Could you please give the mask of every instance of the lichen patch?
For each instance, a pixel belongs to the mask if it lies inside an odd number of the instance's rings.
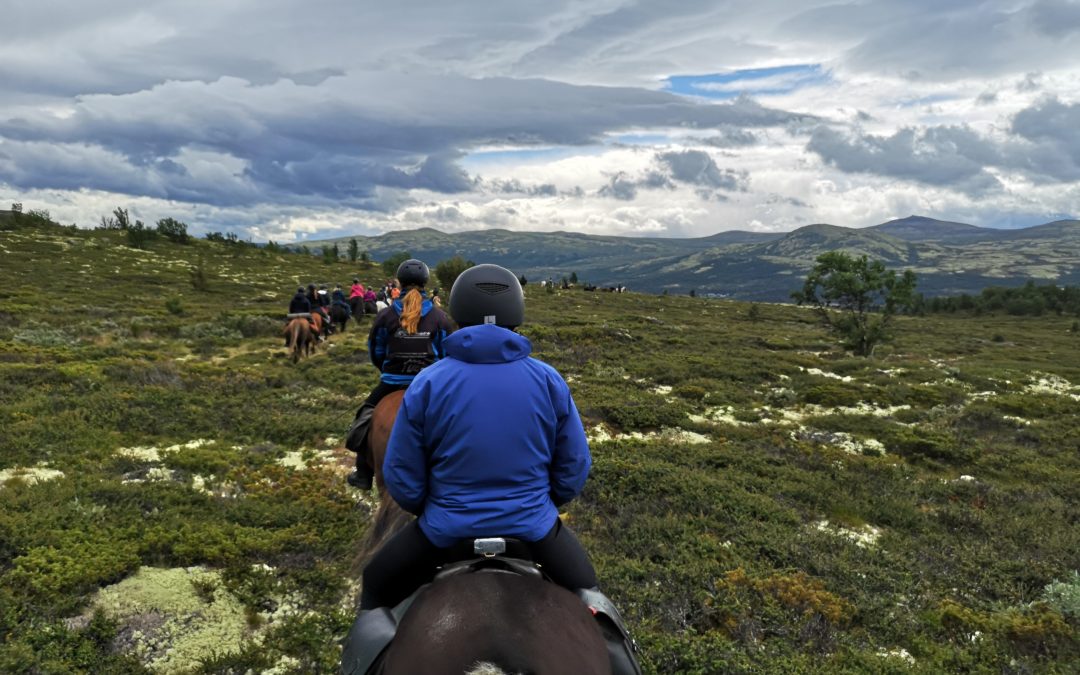
[[[114,647],[122,651],[134,652],[153,671],[164,674],[188,672],[197,668],[199,663],[215,655],[239,652],[245,640],[251,637],[243,606],[238,599],[224,588],[219,573],[201,567],[171,568],[143,567],[134,575],[116,584],[101,589],[91,601],[91,608],[101,610],[121,624]]]
[[[13,480],[18,480],[30,485],[54,480],[65,477],[62,471],[39,465],[35,467],[26,467],[24,468],[16,467],[0,470],[0,487]]]
[[[876,544],[882,533],[882,529],[871,525],[866,525],[856,528],[850,528],[832,524],[827,519],[823,519],[813,524],[814,529],[847,539],[861,548],[871,548]]]

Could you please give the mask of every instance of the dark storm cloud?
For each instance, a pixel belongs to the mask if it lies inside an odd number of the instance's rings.
[[[806,148],[817,154],[827,163],[843,171],[894,177],[937,186],[949,187],[971,195],[980,195],[1000,188],[1000,182],[987,169],[996,168],[1020,174],[1037,184],[1068,182],[1080,179],[1080,104],[1065,104],[1055,98],[1048,98],[1021,111],[1013,118],[1010,138],[993,138],[982,135],[967,127],[947,126],[901,129],[889,137],[860,133],[848,134],[823,126],[815,130]]]
[[[334,86],[304,86],[284,80],[260,87],[231,77],[212,82],[172,82],[130,95],[80,97],[70,115],[0,120],[0,138],[27,143],[46,143],[95,147],[114,158],[107,167],[91,162],[72,167],[64,186],[77,182],[96,190],[115,182],[115,157],[123,157],[131,167],[153,167],[168,159],[174,167],[182,150],[193,148],[220,153],[244,163],[245,190],[224,199],[229,203],[252,199],[274,201],[294,197],[357,200],[369,198],[376,186],[450,193],[471,190],[476,182],[455,163],[462,152],[482,144],[532,145],[537,144],[579,145],[597,142],[606,133],[630,128],[651,127],[730,128],[775,126],[814,118],[767,108],[745,98],[723,105],[703,104],[662,92],[628,88],[584,87],[540,80],[474,79],[450,76],[405,76],[368,73],[333,78]],[[170,178],[176,171],[157,172],[155,193],[182,198]],[[50,172],[33,175],[22,169],[21,184],[61,188]],[[0,167],[0,180],[15,183],[11,172]]]
[[[727,149],[752,146],[758,144],[760,140],[757,135],[750,131],[736,128],[725,128],[718,129],[716,135],[701,139],[708,145],[714,147]]]
[[[928,80],[951,80],[971,77],[1011,75],[1029,70],[1074,66],[1080,43],[1077,3],[1060,0],[1042,0],[1038,2],[989,3],[984,0],[870,0],[857,3],[835,3],[811,8],[780,22],[778,33],[797,40],[812,34],[818,39],[852,44],[841,60],[851,70],[901,75]],[[1057,39],[1046,40],[1047,34]]]
[[[493,180],[484,181],[484,186],[490,191],[495,193],[534,196],[552,197],[557,195],[559,191],[555,185],[550,183],[528,185],[516,179],[495,179]]]
[[[708,188],[732,191],[745,189],[747,177],[745,172],[739,172],[729,169],[722,171],[708,153],[695,150],[688,150],[679,152],[666,152],[657,154],[657,160],[669,169],[672,180]]]
[[[1080,32],[1080,3],[1074,1],[1060,0],[1041,0],[1032,6],[1030,16],[1032,24],[1041,32],[1054,38],[1061,38],[1073,33]]]
[[[1030,142],[1034,148],[1029,156],[1028,171],[1059,181],[1071,181],[1080,180],[1080,103],[1066,104],[1052,96],[1021,111],[1013,119],[1011,131]]]
[[[619,172],[611,176],[608,183],[599,189],[598,193],[600,196],[611,197],[618,200],[625,201],[630,201],[636,198],[638,191],[639,182],[630,178],[625,172]]]
[[[825,162],[845,172],[866,173],[905,179],[933,185],[946,186],[970,194],[980,194],[999,187],[999,180],[984,170],[985,160],[994,152],[973,131],[960,127],[942,127],[918,130],[909,128],[903,129],[888,137],[865,134],[848,135],[831,128],[822,126],[815,130],[806,149],[818,154]]]
[[[749,178],[747,172],[719,168],[707,152],[696,150],[657,152],[654,157],[655,168],[645,170],[637,179],[624,172],[619,172],[609,177],[608,183],[598,190],[599,195],[629,202],[636,198],[640,189],[674,189],[680,184],[696,187],[695,193],[703,200],[724,201],[723,191],[745,191]]]

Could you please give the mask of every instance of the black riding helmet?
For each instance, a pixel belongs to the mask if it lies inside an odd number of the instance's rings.
[[[424,286],[430,278],[430,272],[428,266],[420,260],[414,259],[408,259],[401,263],[397,269],[396,276],[402,286]]]
[[[508,269],[492,264],[481,264],[470,268],[461,273],[454,283],[450,294],[449,311],[454,320],[462,327],[490,323],[506,328],[514,328],[524,323],[524,296],[518,278]]]

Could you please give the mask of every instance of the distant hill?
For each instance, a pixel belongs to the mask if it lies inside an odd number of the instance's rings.
[[[479,262],[499,263],[531,279],[561,278],[575,272],[580,280],[603,286],[620,284],[647,292],[699,293],[762,301],[786,301],[821,253],[838,249],[876,259],[895,269],[911,269],[919,275],[919,290],[928,295],[976,293],[991,285],[1015,286],[1032,279],[1042,282],[1080,283],[1080,221],[1064,220],[1016,230],[1001,230],[913,216],[865,228],[852,228],[816,223],[787,233],[722,232],[706,237],[686,239],[601,236],[567,232],[517,232],[499,229],[448,234],[429,228],[389,233],[374,237],[355,236],[360,247],[378,260],[406,250],[432,264],[457,255]],[[315,249],[336,243],[344,247],[351,237],[304,243]]]
[[[999,231],[963,223],[938,220],[926,217],[913,215],[906,218],[889,221],[866,229],[907,241],[930,242],[946,242],[969,241],[995,237]]]

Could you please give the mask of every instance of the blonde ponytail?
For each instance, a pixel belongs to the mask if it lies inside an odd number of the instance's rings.
[[[407,334],[413,335],[417,332],[421,316],[422,306],[422,297],[420,291],[414,287],[408,290],[402,301],[402,312],[400,318],[400,324]]]

